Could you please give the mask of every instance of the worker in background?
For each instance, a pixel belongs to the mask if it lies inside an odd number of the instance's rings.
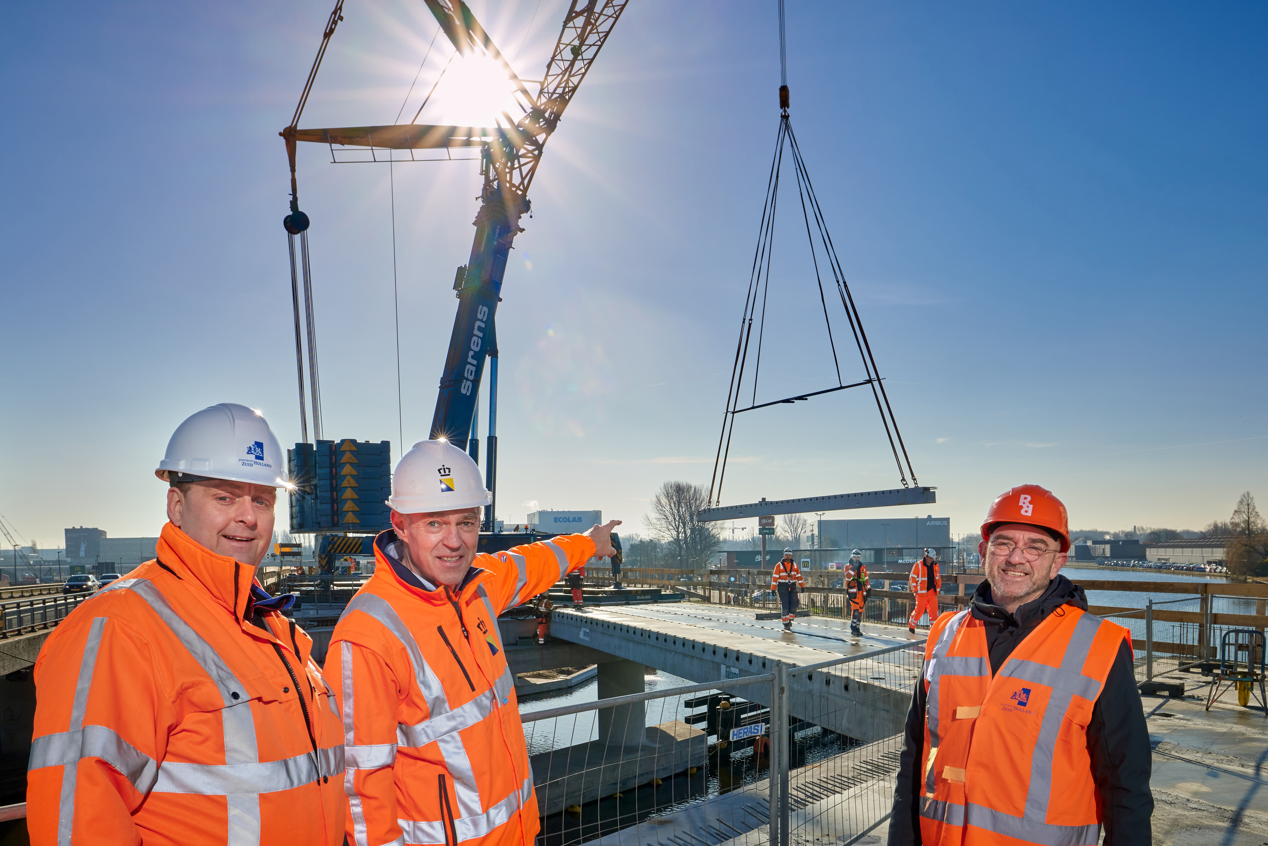
[[[917,625],[927,612],[931,625],[938,615],[938,594],[942,584],[936,549],[926,548],[922,559],[915,563],[909,576],[909,588],[915,598],[914,609],[909,619],[909,632],[915,633]]]
[[[343,783],[349,805],[347,837],[356,846],[391,844],[534,844],[540,820],[518,704],[497,623],[498,614],[539,594],[592,557],[612,555],[610,532],[620,521],[494,554],[477,554],[482,508],[492,501],[476,464],[465,452],[442,440],[416,443],[395,468],[390,499],[392,529],[379,533],[374,542],[376,569],[348,605],[334,631],[326,664],[343,723],[347,768]]]
[[[782,560],[774,567],[770,589],[777,591],[780,600],[783,628],[787,631],[791,631],[796,609],[799,605],[798,588],[804,588],[804,579],[790,549],[785,548]]]
[[[535,611],[537,623],[537,641],[539,645],[544,645],[546,637],[549,635],[549,630],[551,615],[554,605],[546,594],[541,594],[533,605]]]
[[[845,584],[846,594],[850,610],[851,630],[852,635],[858,636],[862,634],[861,625],[867,593],[866,589],[863,584],[858,571],[849,568],[846,572]]]
[[[49,634],[35,665],[37,700],[27,782],[27,826],[32,844],[293,844],[297,846],[344,843],[343,738],[331,693],[311,657],[312,640],[282,613],[294,597],[269,597],[254,576],[273,536],[276,489],[285,484],[285,455],[262,415],[242,405],[220,404],[194,414],[177,428],[155,473],[170,485],[166,494],[167,521],[157,543],[157,558],[143,564],[81,604]]]
[[[863,562],[861,550],[854,548],[846,568],[846,575],[845,580],[851,613],[851,632],[855,635],[861,635],[861,625],[864,615],[865,604],[871,593],[870,577],[866,566]],[[851,580],[856,581],[855,594],[851,595],[848,590]]]
[[[1053,494],[1037,485],[1021,485],[995,499],[981,527],[979,549],[987,570],[966,611],[944,614],[934,623],[925,647],[924,671],[916,683],[908,718],[889,831],[889,846],[917,844],[1097,844],[1103,827],[1105,846],[1145,846],[1151,843],[1151,745],[1135,680],[1130,630],[1088,614],[1084,590],[1059,574],[1070,546],[1067,510]]]
[[[583,580],[585,576],[585,568],[583,566],[567,574],[567,583],[571,591],[573,609],[583,607]]]

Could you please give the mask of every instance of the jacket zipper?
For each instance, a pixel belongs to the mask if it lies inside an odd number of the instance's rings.
[[[290,664],[285,658],[280,646],[275,642],[270,643],[287,671],[293,683],[305,721],[305,726],[312,747],[314,767],[317,773],[317,780],[321,781],[323,777],[320,769],[317,744],[313,733],[311,720],[307,704],[304,698],[296,676]]]
[[[437,630],[445,644],[448,648],[463,674],[471,690],[475,690],[473,682],[468,672],[462,662],[458,654],[452,645],[442,626],[437,626]],[[464,627],[464,635],[467,634]]]
[[[457,846],[458,840],[452,811],[446,787],[446,776],[442,772],[438,777],[439,791],[442,821],[442,826],[445,831],[445,846]]]

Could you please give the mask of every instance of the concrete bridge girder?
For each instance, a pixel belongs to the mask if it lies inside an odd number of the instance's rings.
[[[657,621],[606,610],[581,613],[556,611],[552,625],[552,636],[701,683],[717,681],[719,689],[769,707],[772,689],[768,682],[728,687],[725,680],[771,673],[777,660],[796,668],[831,659],[836,653],[754,637],[718,632],[711,643],[707,628]],[[811,673],[799,673],[789,676],[788,714],[866,743],[902,732],[916,675],[899,654],[882,661],[870,659]]]

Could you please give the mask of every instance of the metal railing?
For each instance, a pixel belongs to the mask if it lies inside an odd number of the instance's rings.
[[[849,843],[888,818],[906,714],[923,659],[923,641],[914,641],[800,668],[776,663],[772,672],[545,709],[523,715],[542,825],[538,846],[643,846],[660,843],[714,846],[748,834],[779,846],[810,840]]]
[[[39,630],[53,627],[82,602],[96,594],[75,594],[71,595],[42,596],[35,598],[9,601],[0,606],[0,638],[7,638]]]

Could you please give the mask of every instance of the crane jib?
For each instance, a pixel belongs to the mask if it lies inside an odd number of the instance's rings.
[[[477,228],[469,263],[458,294],[459,301],[444,370],[442,375],[430,435],[431,439],[444,437],[460,449],[466,448],[487,355],[496,354],[496,310],[511,246],[518,231],[518,215],[507,215],[499,197],[487,204],[478,216]]]

